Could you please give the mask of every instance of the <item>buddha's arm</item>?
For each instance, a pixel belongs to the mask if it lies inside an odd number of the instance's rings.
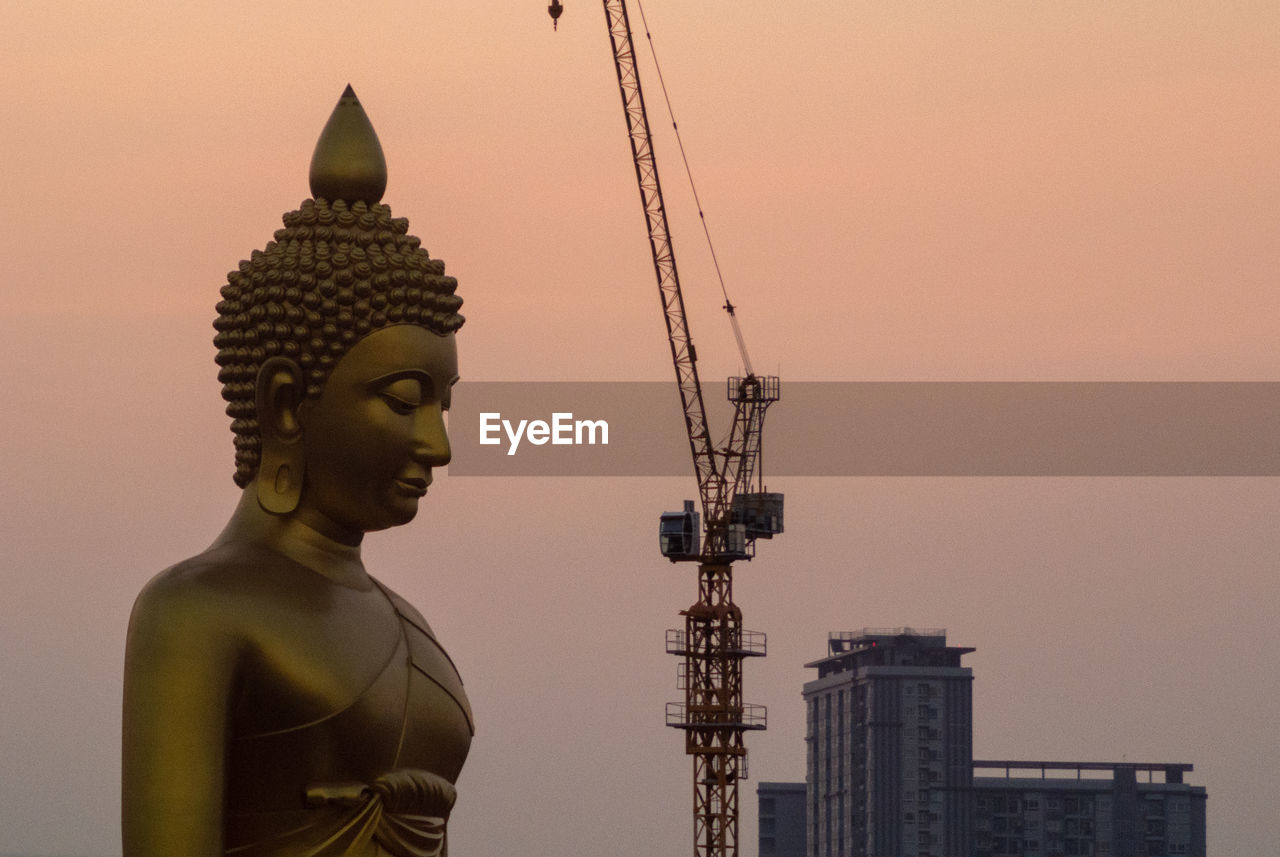
[[[223,857],[223,792],[229,707],[238,649],[231,617],[208,592],[164,576],[147,587],[139,597],[130,620],[126,653],[123,723],[123,857]]]

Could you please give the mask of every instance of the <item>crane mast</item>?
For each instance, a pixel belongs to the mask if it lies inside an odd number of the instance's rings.
[[[625,0],[603,0],[628,134],[701,503],[702,526],[692,501],[685,501],[683,511],[663,513],[659,525],[660,549],[672,561],[698,562],[698,601],[682,612],[686,627],[666,631],[666,651],[679,657],[678,686],[685,691],[685,701],[666,704],[666,723],[685,732],[685,753],[693,757],[694,857],[738,857],[738,782],[747,776],[744,732],[766,728],[765,707],[742,702],[742,664],[745,658],[766,655],[765,634],[742,629],[742,611],[733,603],[732,562],[754,556],[754,542],[782,532],[782,495],[765,492],[760,465],[764,411],[779,398],[779,378],[756,376],[751,370],[731,303],[725,301],[743,357],[746,375],[728,379],[728,398],[734,405],[734,418],[725,444],[717,449],[712,441],[681,289]],[[556,22],[564,8],[553,0],[547,11]]]

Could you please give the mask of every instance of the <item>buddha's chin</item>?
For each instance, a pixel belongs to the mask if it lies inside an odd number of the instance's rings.
[[[418,513],[420,496],[406,496],[402,494],[396,498],[394,503],[390,504],[386,511],[386,516],[388,520],[387,527],[401,526],[408,523],[414,519]]]
[[[416,500],[414,500],[412,509],[407,510],[395,523],[394,526],[398,526],[406,524],[412,521],[416,516],[418,512],[418,504]]]

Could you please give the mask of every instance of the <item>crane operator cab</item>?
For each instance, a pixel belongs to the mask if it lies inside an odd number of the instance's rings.
[[[665,512],[661,515],[659,532],[661,553],[672,561],[696,559],[699,553],[701,532],[700,515],[695,509],[695,501],[685,500],[683,511],[675,512]]]

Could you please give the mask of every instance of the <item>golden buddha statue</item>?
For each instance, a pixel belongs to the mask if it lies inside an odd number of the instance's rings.
[[[421,614],[366,572],[359,553],[363,534],[410,522],[431,482],[431,469],[447,464],[451,453],[443,418],[458,371],[454,332],[463,323],[455,282],[380,201],[387,178],[381,149],[362,107],[348,86],[321,136],[311,167],[311,198],[286,216],[273,241],[229,274],[215,320],[218,372],[235,436],[236,482],[244,491],[228,525],[210,548],[151,579],[135,602],[128,633],[124,686],[123,857],[332,857],[339,855],[434,857],[447,853],[446,824],[474,728],[462,682]]]

